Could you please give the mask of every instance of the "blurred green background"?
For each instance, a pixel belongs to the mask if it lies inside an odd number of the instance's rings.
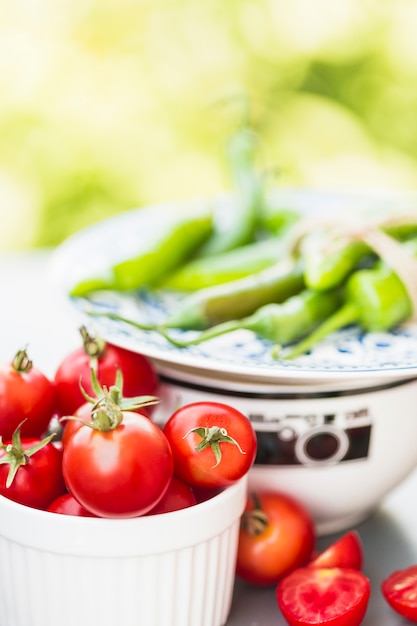
[[[126,209],[167,199],[214,193],[229,186],[221,152],[233,120],[233,113],[217,103],[243,90],[250,97],[252,121],[262,137],[262,160],[277,175],[277,184],[328,188],[417,189],[417,1],[409,0],[118,0],[17,0],[1,3],[0,41],[0,248],[4,250],[56,245],[72,233],[89,224]]]

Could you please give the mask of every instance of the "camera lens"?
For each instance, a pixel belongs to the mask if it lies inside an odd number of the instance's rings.
[[[297,440],[295,447],[295,453],[300,463],[304,465],[334,463],[341,461],[347,452],[349,447],[349,440],[347,435],[344,431],[328,426],[327,427],[319,426],[309,430],[301,435]]]

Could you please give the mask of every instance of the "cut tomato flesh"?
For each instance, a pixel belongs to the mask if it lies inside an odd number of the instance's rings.
[[[277,588],[277,602],[287,622],[292,626],[322,625],[331,626],[359,626],[365,615],[370,595],[370,583],[368,578],[358,570],[341,568],[313,568],[308,567],[295,570],[280,582]]]
[[[395,571],[382,582],[381,588],[383,595],[390,606],[395,611],[400,615],[412,622],[417,622],[417,564],[401,570]]]

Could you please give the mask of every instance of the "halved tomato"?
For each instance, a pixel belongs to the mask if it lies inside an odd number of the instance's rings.
[[[395,612],[412,622],[417,623],[417,565],[413,565],[404,569],[395,571],[382,581],[381,588],[382,593],[387,602]]]
[[[334,568],[317,568],[307,567],[296,569],[281,581],[277,587],[276,594],[278,605],[284,617],[290,626],[315,626],[319,625],[334,626],[359,626],[364,618],[367,608],[370,595],[370,581],[363,573],[356,569]]]
[[[362,542],[357,531],[351,529],[318,554],[310,561],[309,566],[312,567],[329,568],[336,567],[358,569],[362,569],[364,559]]]

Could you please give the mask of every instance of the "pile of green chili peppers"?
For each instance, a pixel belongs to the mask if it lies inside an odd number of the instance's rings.
[[[195,216],[191,215],[161,229],[159,240],[151,248],[110,268],[105,281],[92,278],[73,286],[70,296],[88,298],[97,290],[106,289],[128,292],[149,290],[155,293],[173,291],[182,294],[177,306],[168,312],[164,321],[156,324],[151,320],[146,324],[108,312],[90,313],[117,319],[144,330],[157,331],[179,348],[197,344],[240,329],[245,329],[270,342],[272,355],[279,359],[295,358],[307,352],[327,335],[350,324],[357,324],[364,332],[389,330],[410,318],[413,313],[412,299],[400,276],[363,241],[352,239],[330,251],[314,242],[320,239],[320,226],[303,235],[310,245],[294,247],[294,234],[303,217],[295,208],[279,203],[279,193],[270,197],[265,190],[265,180],[256,163],[258,137],[250,128],[242,126],[230,138],[226,150],[234,189],[227,207],[227,219],[216,222],[216,211],[208,210]],[[379,226],[409,252],[411,258],[417,257],[417,212],[406,221]],[[173,331],[195,331],[190,335]]]

